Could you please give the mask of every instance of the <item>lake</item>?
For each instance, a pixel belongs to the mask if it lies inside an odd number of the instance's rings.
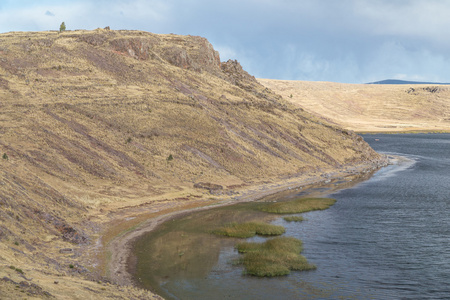
[[[305,222],[286,222],[280,216],[259,212],[253,208],[259,203],[248,203],[196,213],[165,223],[155,231],[143,237],[136,243],[134,252],[137,257],[136,278],[140,285],[170,299],[450,299],[450,211],[450,134],[407,134],[385,135],[363,135],[363,137],[376,151],[405,157],[396,165],[391,165],[380,170],[367,180],[354,184],[348,188],[336,190],[332,185],[312,189],[311,194],[338,199],[336,204],[327,210],[304,213]],[[289,275],[275,278],[259,278],[243,275],[243,268],[233,263],[239,256],[234,247],[238,239],[218,237],[208,233],[209,229],[221,223],[261,220],[286,227],[286,236],[292,236],[303,240],[304,250],[302,254],[318,269],[311,271],[293,272]],[[305,195],[299,192],[275,196],[264,201],[270,201],[282,197],[290,198]],[[248,240],[263,241],[267,238],[256,237]]]

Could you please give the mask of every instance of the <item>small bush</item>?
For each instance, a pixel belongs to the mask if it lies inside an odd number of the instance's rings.
[[[171,153],[167,158],[167,160],[168,162],[173,160],[174,159]]]
[[[74,267],[74,265],[73,264],[69,264],[69,268],[73,269]]]
[[[9,268],[18,272],[19,273],[24,274],[23,270],[19,268],[17,268],[11,265],[10,267],[9,265]]]
[[[323,210],[328,208],[334,204],[337,200],[330,198],[301,198],[293,201],[280,202],[267,204],[260,207],[260,210],[271,213],[284,214],[302,213],[310,211],[319,210]]]
[[[230,224],[213,231],[214,234],[228,236],[228,237],[247,238],[252,237],[258,234],[259,235],[269,236],[280,235],[285,232],[285,228],[281,226],[274,225],[260,222],[249,222],[245,223],[240,223],[242,224],[234,223]]]
[[[7,154],[5,152],[2,157],[4,160],[8,160],[9,158]]]

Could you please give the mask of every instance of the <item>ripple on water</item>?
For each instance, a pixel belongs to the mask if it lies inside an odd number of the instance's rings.
[[[173,299],[392,299],[450,299],[450,250],[448,244],[450,237],[450,200],[448,190],[450,159],[448,154],[450,134],[369,135],[364,137],[378,151],[406,157],[398,160],[397,164],[382,169],[370,179],[353,187],[328,195],[339,200],[329,210],[304,213],[305,222],[286,222],[281,218],[274,220],[274,224],[286,226],[286,235],[301,238],[304,248],[303,254],[309,261],[317,266],[317,271],[295,272],[288,276],[276,278],[255,278],[242,275],[242,268],[230,263],[239,256],[231,245],[220,246],[215,254],[217,258],[209,271],[200,277],[182,277],[172,276],[163,282],[161,288]],[[254,237],[253,241],[264,241],[262,237]],[[178,247],[174,241],[173,247]]]

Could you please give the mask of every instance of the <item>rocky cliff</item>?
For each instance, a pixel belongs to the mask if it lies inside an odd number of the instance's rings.
[[[357,135],[332,125],[303,111],[260,84],[235,61],[221,62],[219,55],[205,38],[191,36],[159,35],[138,31],[96,30],[92,31],[21,33],[0,34],[0,169],[0,278],[0,297],[25,293],[39,297],[117,297],[145,298],[151,295],[138,289],[119,287],[100,280],[102,266],[95,264],[97,251],[112,233],[105,225],[120,219],[122,211],[135,211],[136,217],[144,210],[159,211],[170,200],[185,205],[241,193],[247,187],[266,182],[275,182],[314,172],[330,171],[378,159],[378,155]]]

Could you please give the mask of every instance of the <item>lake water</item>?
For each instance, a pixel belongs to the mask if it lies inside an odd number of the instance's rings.
[[[290,223],[277,216],[256,212],[250,203],[198,213],[165,224],[157,231],[141,239],[136,245],[135,252],[138,258],[136,277],[142,286],[153,290],[167,298],[178,299],[450,299],[450,134],[409,134],[405,135],[364,135],[365,140],[377,151],[406,157],[399,164],[383,168],[367,180],[349,188],[336,191],[327,188],[317,189],[313,192],[339,200],[335,205],[324,211],[317,211],[303,214],[307,221]],[[304,245],[303,255],[318,268],[314,271],[294,272],[287,276],[272,278],[258,278],[242,275],[243,269],[231,262],[240,256],[234,249],[235,239],[215,237],[206,231],[215,224],[256,219],[263,220],[286,227],[286,236],[293,236],[302,240]],[[262,241],[266,238],[257,237],[249,240]]]

